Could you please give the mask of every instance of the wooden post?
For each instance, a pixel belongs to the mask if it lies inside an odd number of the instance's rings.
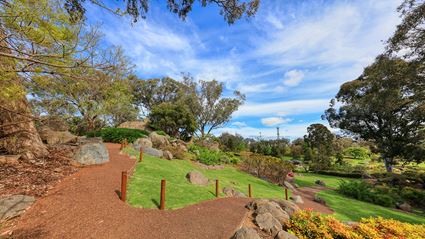
[[[216,179],[216,192],[215,192],[217,199],[219,196],[219,181],[220,180]]]
[[[166,185],[166,181],[167,180],[163,179],[161,181],[161,185],[160,202],[160,210],[164,210],[165,208],[165,195]]]
[[[288,200],[288,190],[289,189],[285,188],[285,199]]]
[[[250,199],[252,196],[252,191],[251,184],[249,184],[248,187],[248,193]]]
[[[127,171],[122,171],[121,188],[121,201],[125,202],[126,200],[126,196],[127,180]]]
[[[139,156],[139,162],[142,162],[143,158],[143,149],[141,146]]]

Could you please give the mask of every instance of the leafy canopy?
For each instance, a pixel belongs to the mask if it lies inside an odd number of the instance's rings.
[[[408,162],[413,161],[420,162],[424,160],[423,156],[425,152],[424,140],[425,108],[425,82],[424,75],[419,73],[424,66],[414,62],[410,63],[398,58],[392,58],[380,55],[372,65],[366,68],[361,76],[355,80],[343,84],[335,98],[331,102],[331,107],[326,111],[325,116],[332,127],[336,127],[367,140],[374,141],[387,163],[387,170],[392,170],[388,166],[393,165],[397,156]],[[340,107],[336,108],[337,101]]]

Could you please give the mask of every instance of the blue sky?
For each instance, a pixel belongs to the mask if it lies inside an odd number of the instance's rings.
[[[157,1],[153,0],[146,20],[132,24],[130,19],[124,19],[113,15],[97,7],[88,7],[88,18],[93,23],[101,23],[101,31],[105,34],[104,45],[121,45],[134,64],[137,75],[143,79],[166,76],[181,79],[181,72],[189,72],[198,79],[210,80],[215,79],[225,83],[227,96],[235,90],[239,90],[247,96],[247,101],[234,115],[232,121],[224,127],[215,131],[215,135],[225,131],[240,134],[246,137],[257,137],[260,132],[263,137],[276,137],[276,126],[280,127],[281,135],[292,139],[303,136],[309,124],[320,122],[327,125],[326,121],[321,121],[321,116],[342,83],[354,79],[360,75],[364,67],[373,62],[374,58],[384,50],[384,42],[391,36],[400,20],[396,9],[402,0],[359,0],[347,1],[343,0],[327,1],[313,0],[309,1],[295,0],[262,0],[259,11],[254,18],[241,20],[230,26],[225,22],[216,7],[203,8],[197,5],[184,22],[180,20],[166,9],[165,1]]]

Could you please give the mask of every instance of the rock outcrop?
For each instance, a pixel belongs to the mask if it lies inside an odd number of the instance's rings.
[[[153,145],[153,147],[158,148],[162,148],[168,146],[170,144],[168,140],[167,136],[160,135],[155,132],[151,132],[149,135],[149,139],[150,139]]]
[[[50,127],[43,126],[38,130],[41,138],[43,142],[49,145],[64,144],[72,142],[76,142],[78,138],[78,136],[76,136],[67,131],[55,131],[49,128]]]
[[[236,232],[232,238],[256,238],[254,239],[262,238],[285,239],[298,239],[296,236],[284,230],[285,226],[290,221],[290,215],[299,210],[299,207],[292,202],[284,200],[280,200],[256,199],[245,206],[249,209],[253,219],[253,224],[250,222],[245,222],[243,227]]]
[[[261,239],[260,237],[254,229],[246,227],[243,227],[236,231],[236,232],[232,238],[233,239]]]
[[[224,194],[228,197],[246,197],[246,195],[241,192],[238,191],[231,187],[224,187],[222,191],[223,191]]]

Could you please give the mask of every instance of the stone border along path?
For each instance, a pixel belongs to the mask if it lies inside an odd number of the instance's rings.
[[[149,239],[158,238],[230,238],[241,224],[247,212],[245,206],[250,200],[246,198],[226,198],[207,201],[180,209],[167,211],[160,211],[156,209],[148,209],[134,208],[120,201],[115,191],[120,189],[121,171],[130,169],[136,161],[127,156],[119,154],[120,144],[107,144],[111,161],[103,165],[83,168],[78,172],[66,178],[60,183],[45,197],[38,200],[22,217],[13,229],[12,238],[145,238]]]

